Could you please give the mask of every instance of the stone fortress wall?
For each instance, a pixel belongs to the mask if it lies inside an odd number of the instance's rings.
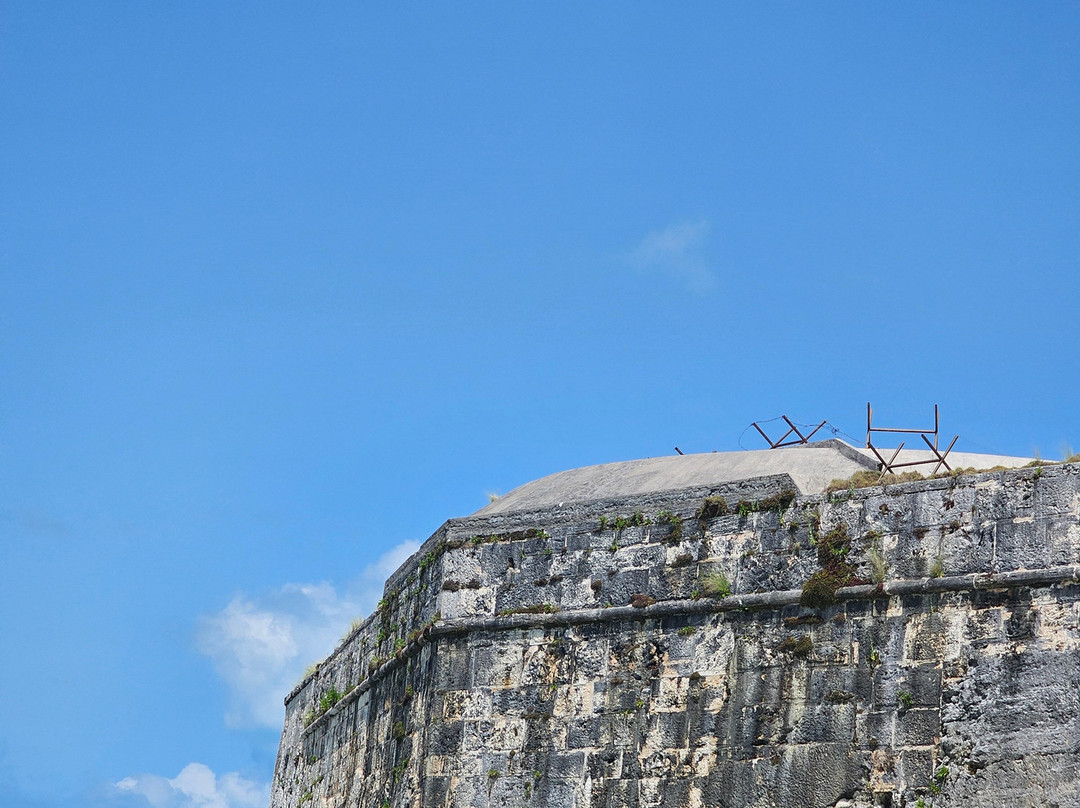
[[[290,694],[272,789],[271,808],[490,806],[561,808],[792,806],[1080,806],[1080,465],[1069,464],[982,473],[792,497],[799,486],[786,474],[449,520],[388,581],[381,606]],[[830,604],[800,605],[803,585],[834,558],[854,574]],[[724,497],[728,513],[717,504],[697,518],[707,496]]]

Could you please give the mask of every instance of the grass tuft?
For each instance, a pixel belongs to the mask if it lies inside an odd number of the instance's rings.
[[[722,571],[714,571],[705,575],[701,580],[701,592],[708,597],[722,599],[732,595],[730,580]]]
[[[857,472],[847,479],[835,479],[826,486],[825,493],[829,494],[880,485],[884,486],[926,479],[919,472],[911,471],[899,474],[891,473],[882,477],[880,472],[867,470]]]
[[[341,637],[342,643],[363,624],[363,618],[356,618],[351,621],[350,626]]]
[[[881,584],[886,580],[888,571],[888,564],[881,550],[875,547],[871,547],[867,552],[867,558],[870,563],[871,571],[871,576],[874,583]]]
[[[938,554],[931,564],[929,572],[930,577],[935,578],[943,577],[944,573],[944,560],[941,554]]]

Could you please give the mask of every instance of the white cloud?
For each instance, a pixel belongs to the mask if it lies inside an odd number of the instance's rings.
[[[148,774],[125,778],[114,784],[115,790],[122,794],[140,797],[153,808],[264,808],[269,803],[270,784],[250,781],[234,771],[218,776],[204,764],[194,762],[189,764],[174,778],[166,778],[156,775]]]
[[[357,579],[340,594],[330,583],[306,584],[287,584],[280,589],[255,598],[239,594],[221,612],[201,618],[196,637],[198,650],[209,657],[229,688],[229,706],[224,720],[231,727],[264,727],[280,729],[283,719],[283,699],[300,678],[307,665],[324,657],[335,647],[353,620],[371,611],[381,596],[383,583],[388,575],[419,547],[419,543],[408,541],[397,545],[365,568]]]
[[[644,270],[660,272],[685,282],[690,291],[702,294],[714,291],[717,286],[717,278],[704,259],[702,253],[710,228],[706,221],[692,223],[683,223],[671,225],[661,230],[648,233],[631,256],[631,263]]]

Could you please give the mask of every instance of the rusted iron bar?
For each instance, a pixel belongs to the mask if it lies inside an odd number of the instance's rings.
[[[824,420],[811,431],[804,436],[797,426],[785,414],[780,417],[788,424],[789,428],[779,439],[775,441],[770,438],[758,424],[757,422],[753,422],[752,425],[766,441],[772,449],[805,444],[809,442],[810,438],[828,422]],[[798,439],[789,441],[785,440],[793,433],[798,434]]]
[[[810,438],[828,422],[824,420],[819,424],[810,432],[804,436],[795,424],[791,422],[786,415],[782,415],[783,420],[790,426],[790,431],[784,435],[790,434],[792,430],[798,435],[800,440],[786,443],[778,443],[775,448],[788,445],[804,444],[809,442]]]
[[[756,422],[752,422],[752,426],[756,429],[769,444],[771,449],[773,447],[773,443],[771,439],[766,434]]]
[[[952,470],[945,459],[953,447],[959,436],[954,437],[943,454],[938,452],[936,438],[933,445],[923,434],[923,439],[931,449],[939,461],[935,468],[933,473],[936,474],[941,465],[944,465],[947,470]]]
[[[939,430],[939,409],[937,404],[934,405],[934,413],[935,421],[933,430],[925,429],[892,428],[872,427],[872,411],[871,402],[867,403],[867,448],[870,448],[871,436],[872,432],[894,433],[917,434],[934,434],[935,440],[933,448],[937,449],[937,438]]]
[[[894,465],[893,464],[903,447],[905,442],[901,442],[900,446],[895,450],[889,461],[885,461],[874,445],[868,445],[877,458],[883,469],[878,479],[879,483]]]

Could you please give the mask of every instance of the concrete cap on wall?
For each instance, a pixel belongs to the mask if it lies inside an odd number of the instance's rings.
[[[850,477],[858,471],[877,470],[880,465],[870,450],[853,447],[837,438],[804,445],[777,449],[678,455],[595,465],[559,472],[522,485],[476,512],[474,516],[487,516],[611,498],[645,495],[656,492],[717,485],[772,475],[788,473],[802,495],[820,494],[831,481]],[[948,458],[950,467],[985,469],[1000,465],[1011,468],[1025,465],[1031,459],[1001,456],[951,452]],[[905,449],[896,462],[934,459],[929,450],[915,451]],[[914,469],[926,474],[933,470],[933,466],[921,466]]]

